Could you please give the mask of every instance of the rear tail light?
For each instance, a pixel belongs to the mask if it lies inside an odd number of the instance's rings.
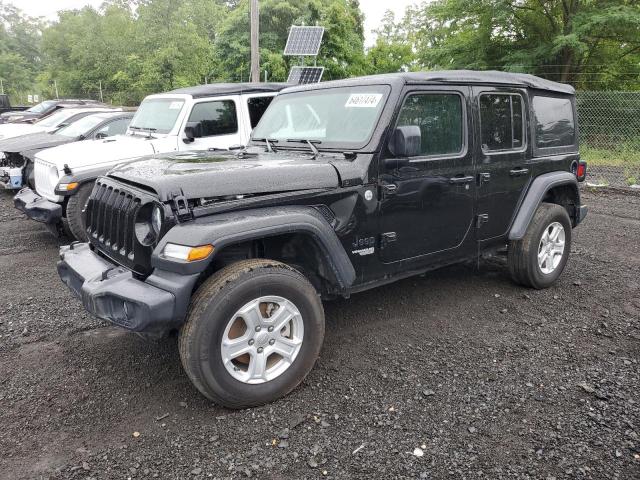
[[[580,182],[584,181],[586,177],[587,169],[587,163],[583,161],[580,161],[577,166],[576,173],[577,180]]]

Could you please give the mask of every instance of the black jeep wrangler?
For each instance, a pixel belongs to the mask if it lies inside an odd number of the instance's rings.
[[[184,368],[198,390],[217,403],[236,408],[266,403],[288,393],[306,377],[319,354],[325,333],[322,300],[343,296],[506,248],[509,270],[516,283],[535,288],[549,287],[559,277],[569,257],[572,231],[585,217],[587,209],[581,204],[578,184],[585,176],[586,166],[579,158],[574,88],[531,76],[491,72],[449,71],[374,76],[285,89],[270,105],[245,149],[233,152],[190,152],[162,155],[119,166],[97,181],[84,211],[90,242],[61,247],[58,273],[91,313],[125,328],[152,336],[179,328],[179,348]]]

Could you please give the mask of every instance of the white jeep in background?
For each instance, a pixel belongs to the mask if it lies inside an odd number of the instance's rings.
[[[263,83],[212,84],[180,89],[161,94],[151,95],[145,98],[138,109],[125,135],[111,137],[107,139],[72,143],[41,151],[35,157],[34,173],[36,192],[26,187],[14,197],[14,205],[29,217],[48,226],[51,231],[58,233],[63,229],[65,233],[79,240],[86,240],[82,210],[92,190],[95,180],[116,165],[144,156],[168,152],[219,149],[246,146],[252,131],[274,96],[287,85]]]

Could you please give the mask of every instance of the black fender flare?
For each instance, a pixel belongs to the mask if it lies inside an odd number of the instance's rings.
[[[525,197],[521,203],[517,214],[512,224],[509,234],[509,240],[519,240],[523,238],[532,219],[538,207],[549,190],[559,186],[568,185],[574,188],[576,193],[577,203],[576,208],[580,208],[580,195],[578,187],[578,181],[573,173],[561,171],[543,174],[534,179],[527,191]]]
[[[282,206],[251,209],[213,215],[177,225],[170,229],[160,241],[154,250],[151,263],[153,267],[185,274],[199,273],[205,270],[215,256],[216,252],[232,244],[284,234],[299,233],[309,235],[320,248],[325,261],[331,269],[340,290],[345,290],[352,285],[356,277],[355,270],[342,244],[333,229],[317,209],[307,206]],[[204,260],[195,262],[184,262],[163,258],[162,253],[167,243],[191,246],[210,244],[214,245],[214,253]]]

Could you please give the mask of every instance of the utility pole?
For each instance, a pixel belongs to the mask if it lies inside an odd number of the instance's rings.
[[[59,99],[59,96],[57,84],[57,80],[54,80],[55,91],[56,95],[56,99]]]
[[[101,80],[99,82],[100,97],[100,101],[103,103],[104,103],[102,87]]]
[[[251,0],[250,7],[250,15],[251,31],[250,35],[251,39],[251,82],[260,83],[260,70],[259,47],[259,9],[258,0]]]
[[[4,91],[2,78],[0,78],[0,94],[4,94]]]

